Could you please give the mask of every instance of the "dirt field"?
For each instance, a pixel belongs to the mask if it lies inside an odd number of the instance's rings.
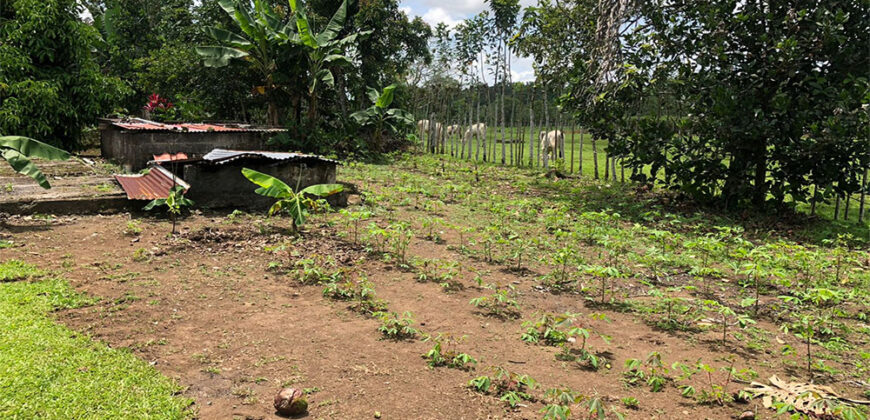
[[[19,246],[1,251],[3,259],[18,258],[58,272],[80,291],[101,298],[97,305],[56,314],[59,321],[119,349],[125,347],[186,388],[185,395],[193,399],[200,418],[276,418],[271,399],[281,386],[304,388],[309,392],[310,418],[460,419],[493,418],[541,418],[542,401],[524,401],[514,410],[496,397],[473,392],[467,384],[474,376],[491,375],[495,366],[534,377],[543,389],[566,386],[589,398],[598,397],[612,410],[637,419],[718,419],[735,417],[746,410],[758,410],[762,419],[770,415],[759,403],[701,404],[680,397],[680,391],[672,384],[663,392],[651,392],[648,386],[628,387],[621,382],[627,358],[643,359],[652,351],[661,353],[666,367],[677,361],[692,364],[701,359],[719,368],[728,354],[736,355],[735,369],[752,367],[761,378],[790,372],[775,349],[754,350],[735,345],[719,346],[716,331],[686,333],[658,329],[612,306],[600,306],[573,293],[553,294],[540,287],[541,264],[534,263],[521,270],[510,270],[458,251],[460,231],[446,228],[439,242],[425,239],[418,228],[423,212],[409,205],[388,217],[411,222],[418,232],[410,241],[408,256],[460,263],[456,282],[447,292],[438,282],[420,282],[418,270],[404,269],[394,260],[379,258],[353,242],[332,215],[313,218],[302,238],[294,239],[280,231],[286,220],[267,221],[256,215],[196,214],[181,221],[181,234],[171,238],[167,221],[126,215],[63,217],[50,220],[12,218],[8,238]],[[377,329],[381,321],[349,308],[349,303],[323,297],[323,285],[304,285],[297,281],[293,262],[317,256],[331,256],[337,264],[367,278],[392,312],[411,311],[421,333],[466,337],[456,347],[479,361],[474,369],[429,368],[422,356],[433,344],[417,339],[400,341],[386,339]],[[598,371],[557,359],[558,348],[521,342],[522,323],[538,313],[581,313],[580,326],[610,337],[608,342],[593,333],[587,345],[609,362]],[[474,279],[485,272],[487,283],[514,287],[521,310],[518,318],[487,316],[468,302],[487,293]],[[368,179],[343,179],[373,190],[378,182]],[[638,408],[624,407],[621,398],[636,397]],[[440,213],[448,216],[458,205],[446,205]],[[776,331],[766,320],[759,320],[759,328]],[[728,393],[744,386],[731,382]],[[592,319],[588,314],[604,314],[606,319]]]

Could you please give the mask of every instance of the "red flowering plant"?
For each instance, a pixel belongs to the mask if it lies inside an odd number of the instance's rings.
[[[145,114],[145,118],[157,121],[165,121],[175,119],[176,115],[175,108],[172,102],[170,102],[167,98],[162,97],[155,93],[153,93],[148,97],[148,101],[143,108]]]

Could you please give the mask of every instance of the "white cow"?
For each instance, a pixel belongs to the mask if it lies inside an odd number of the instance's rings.
[[[472,137],[476,137],[479,141],[486,138],[486,123],[477,123],[471,125],[465,132],[462,140],[463,144],[467,144],[467,143]]]
[[[451,125],[447,127],[446,132],[446,136],[449,138],[455,134],[457,134],[461,132],[462,128],[460,125]]]
[[[549,156],[551,158],[556,158],[561,152],[564,142],[564,134],[560,129],[547,132],[541,131],[539,136],[541,152],[545,159]]]
[[[417,121],[417,126],[418,132],[428,132],[429,128],[430,121],[428,119],[424,120],[421,120]]]

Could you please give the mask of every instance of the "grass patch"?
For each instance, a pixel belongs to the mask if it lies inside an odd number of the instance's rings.
[[[91,418],[139,418],[180,419],[192,417],[188,409],[191,400],[174,396],[180,391],[179,386],[127,351],[109,348],[54,322],[48,315],[53,310],[78,307],[89,304],[90,300],[72,290],[66,281],[58,279],[47,279],[39,282],[0,283],[0,391],[0,418],[80,419]],[[22,278],[33,267],[17,262],[20,271],[16,274],[12,260],[2,264],[4,276]]]
[[[43,271],[32,265],[23,262],[19,260],[12,259],[0,263],[0,282],[5,282],[16,281],[41,276],[45,274]]]

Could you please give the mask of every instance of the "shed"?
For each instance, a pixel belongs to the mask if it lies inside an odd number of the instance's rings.
[[[317,184],[336,183],[336,168],[341,162],[315,155],[261,151],[215,149],[199,158],[159,163],[169,169],[191,186],[186,196],[194,201],[198,207],[214,208],[261,209],[270,207],[275,200],[253,193],[257,187],[241,174],[241,170],[246,167],[278,178],[295,189]],[[328,199],[333,206],[342,206],[346,204],[346,194],[339,194]]]
[[[258,150],[268,149],[266,143],[269,138],[287,130],[280,128],[259,127],[239,124],[208,124],[188,123],[166,124],[138,118],[105,119],[100,122],[101,147],[102,156],[123,166],[126,171],[136,171],[145,167],[154,156],[166,153],[184,152],[191,157],[201,157],[215,148]]]

